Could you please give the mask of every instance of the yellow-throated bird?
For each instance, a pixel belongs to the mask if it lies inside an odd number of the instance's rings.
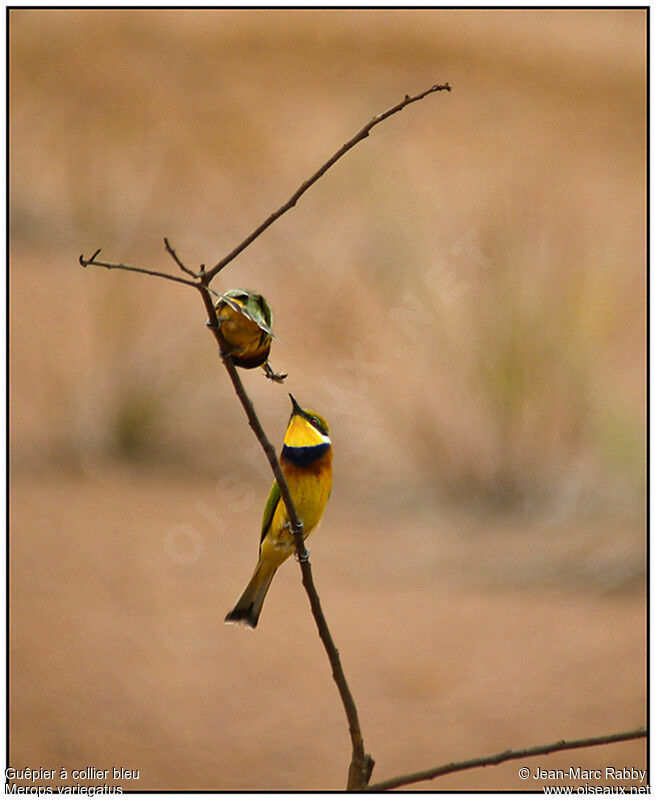
[[[280,458],[281,469],[288,485],[293,502],[299,517],[303,523],[303,533],[304,539],[318,526],[332,487],[332,452],[328,426],[325,420],[315,412],[300,407],[291,394],[293,409],[285,435]],[[278,483],[274,482],[264,511],[259,552],[259,559],[252,578],[232,611],[225,618],[225,623],[240,623],[254,629],[257,625],[266,595],[277,568],[296,550],[285,505],[281,498]]]
[[[274,373],[268,362],[273,335],[271,326],[273,317],[270,306],[262,295],[254,291],[242,289],[231,289],[221,295],[215,304],[218,324],[224,339],[230,348],[230,354],[235,365],[247,369],[263,366],[267,377],[281,383],[287,375]]]

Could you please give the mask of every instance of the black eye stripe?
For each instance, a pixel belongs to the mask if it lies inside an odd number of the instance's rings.
[[[326,432],[321,422],[315,417],[309,414],[303,413],[302,416],[314,427],[320,432],[326,436]]]

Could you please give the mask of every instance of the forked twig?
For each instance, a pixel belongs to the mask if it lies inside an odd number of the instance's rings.
[[[90,258],[78,257],[82,267],[93,266],[141,273],[194,287],[200,292],[208,317],[208,324],[217,341],[221,358],[248,419],[249,424],[265,453],[280,489],[282,499],[286,506],[302,576],[302,582],[308,596],[320,637],[327,653],[348,721],[352,745],[352,756],[349,770],[347,788],[353,790],[368,788],[373,791],[381,791],[436,777],[447,773],[555,751],[625,740],[646,735],[645,729],[606,737],[566,742],[518,751],[509,751],[485,758],[450,764],[368,785],[374,763],[372,758],[365,752],[357,711],[342,668],[340,659],[322,610],[318,594],[314,585],[308,554],[303,541],[303,529],[273,447],[265,434],[230,355],[218,323],[209,284],[213,277],[244,250],[274,222],[295,205],[299,198],[335,164],[344,154],[369,135],[372,128],[407,106],[437,91],[451,91],[451,87],[447,84],[433,86],[414,96],[406,96],[401,102],[373,118],[297,189],[287,202],[271,215],[247,237],[211,269],[206,271],[202,265],[198,274],[184,264],[166,238],[164,244],[167,252],[181,270],[193,280],[146,268],[98,260],[100,248]]]
[[[448,83],[433,86],[418,95],[405,97],[403,101],[373,118],[297,189],[287,202],[271,215],[245,239],[209,271],[202,266],[197,274],[186,266],[165,237],[164,242],[166,250],[179,268],[193,280],[145,268],[107,262],[98,260],[99,249],[87,260],[81,254],[79,261],[83,267],[94,266],[142,273],[194,287],[200,292],[207,312],[209,326],[217,341],[221,358],[252,429],[265,453],[280,489],[282,499],[286,506],[302,576],[302,582],[308,596],[318,631],[331,665],[333,677],[338,688],[348,721],[352,745],[352,754],[346,789],[356,790],[385,791],[454,772],[552,752],[628,740],[646,736],[644,728],[608,736],[568,741],[514,751],[507,751],[492,756],[447,764],[427,770],[404,775],[374,784],[368,784],[375,761],[365,752],[356,708],[342,668],[340,659],[322,610],[318,594],[314,585],[308,554],[304,544],[302,522],[298,516],[274,449],[262,427],[230,355],[219,326],[212,298],[216,293],[208,286],[213,277],[244,250],[274,222],[295,205],[298,200],[331,166],[360,141],[367,137],[374,126],[413,103],[434,92],[451,89]]]
[[[101,249],[97,249],[89,259],[85,259],[83,255],[79,255],[79,262],[82,267],[95,266],[103,267],[107,269],[116,269],[140,273],[162,278],[179,283],[185,284],[190,286],[197,287],[198,283],[173,275],[145,268],[132,266],[119,263],[112,263],[97,260],[97,256],[101,253]]]
[[[302,582],[308,596],[318,631],[331,665],[333,677],[338,688],[348,721],[352,745],[352,754],[346,789],[356,790],[385,791],[454,772],[501,763],[505,761],[565,750],[629,740],[646,736],[645,728],[608,736],[568,741],[514,751],[507,751],[491,756],[443,765],[431,769],[400,776],[374,784],[369,784],[374,761],[365,751],[356,708],[342,668],[340,659],[322,610],[318,594],[314,585],[308,554],[303,541],[303,526],[296,510],[274,449],[262,427],[230,355],[219,326],[212,298],[216,293],[208,286],[213,277],[244,250],[274,222],[295,205],[298,200],[331,166],[360,141],[367,137],[374,126],[413,103],[434,92],[452,90],[448,83],[433,86],[418,95],[405,97],[403,101],[373,118],[297,189],[288,201],[269,217],[245,239],[211,269],[206,271],[202,264],[197,274],[186,266],[165,237],[164,242],[166,251],[181,270],[195,280],[145,268],[96,260],[100,249],[87,259],[80,255],[79,262],[83,267],[94,266],[142,273],[194,287],[200,292],[207,312],[209,326],[217,341],[221,358],[252,429],[265,453],[280,489],[282,499],[286,506],[302,576]]]

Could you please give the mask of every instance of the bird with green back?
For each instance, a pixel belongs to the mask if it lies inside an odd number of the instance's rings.
[[[273,315],[269,304],[261,294],[250,290],[240,289],[231,289],[221,294],[215,304],[218,326],[224,340],[229,348],[229,353],[235,365],[245,369],[251,369],[262,366],[268,378],[281,383],[287,375],[274,373],[269,364],[268,359],[273,338],[272,325]]]
[[[328,426],[323,417],[311,410],[301,408],[291,394],[292,411],[287,428],[279,461],[297,513],[303,524],[303,534],[304,540],[320,524],[332,486],[332,450]],[[281,496],[278,483],[274,481],[264,510],[259,549],[259,557],[253,576],[235,606],[225,617],[225,622],[242,624],[252,629],[256,628],[266,595],[276,571],[287,558],[295,552],[295,544],[286,508]]]

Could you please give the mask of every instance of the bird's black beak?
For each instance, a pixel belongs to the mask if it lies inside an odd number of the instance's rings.
[[[293,396],[293,395],[289,394],[289,396],[291,400],[293,409],[293,413],[301,413],[302,411],[301,407],[299,405]]]

